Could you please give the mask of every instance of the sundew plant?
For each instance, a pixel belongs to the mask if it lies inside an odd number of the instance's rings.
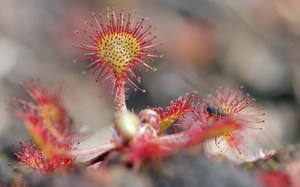
[[[83,57],[73,61],[75,67],[79,63],[85,64],[85,71],[92,75],[99,86],[104,88],[105,92],[114,96],[114,101],[111,106],[115,111],[115,115],[111,117],[113,122],[111,139],[86,149],[78,148],[78,140],[81,134],[77,132],[62,100],[64,84],[52,86],[40,80],[25,81],[20,84],[23,90],[31,97],[31,101],[20,98],[14,98],[9,103],[9,109],[24,125],[27,129],[31,139],[12,146],[13,151],[19,162],[10,164],[11,169],[16,173],[16,177],[11,182],[11,186],[30,186],[26,179],[29,172],[42,177],[64,175],[78,170],[84,174],[92,169],[92,173],[99,175],[106,172],[109,167],[117,162],[128,170],[139,173],[148,168],[160,166],[164,168],[164,161],[179,152],[194,152],[200,149],[197,154],[203,153],[209,159],[213,161],[217,159],[203,147],[212,146],[222,154],[226,150],[232,152],[239,163],[250,162],[271,157],[273,153],[269,152],[257,156],[258,152],[248,152],[244,137],[244,131],[261,131],[264,126],[264,111],[253,106],[256,100],[246,93],[243,86],[222,86],[213,93],[206,96],[194,90],[176,98],[165,108],[158,106],[144,106],[143,110],[137,111],[127,107],[126,98],[131,96],[126,91],[131,90],[144,93],[148,91],[138,85],[142,80],[139,75],[148,71],[157,71],[152,62],[159,58],[164,59],[160,51],[164,46],[154,34],[160,30],[146,18],[136,16],[136,11],[127,14],[121,9],[108,8],[106,12],[100,14],[92,13],[93,23],[86,22],[86,27],[75,32],[76,37],[80,38],[80,43],[73,44],[74,48]],[[257,177],[266,185],[270,184],[279,174],[270,173]],[[81,158],[88,158],[83,162]]]

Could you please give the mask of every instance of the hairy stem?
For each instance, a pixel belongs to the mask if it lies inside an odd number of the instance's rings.
[[[182,145],[180,146],[184,147],[190,140],[186,133],[180,132],[181,133],[173,134],[159,136],[159,138],[158,138],[160,141],[167,142],[170,144],[178,146]]]
[[[125,99],[125,88],[124,86],[125,82],[123,81],[119,81],[121,82],[117,83],[116,90],[116,94],[114,103],[117,110],[118,110],[118,114],[122,113],[126,111],[127,111],[127,109]]]

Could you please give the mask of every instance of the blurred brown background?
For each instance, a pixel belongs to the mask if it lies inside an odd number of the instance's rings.
[[[114,6],[117,10],[123,8],[127,11],[138,10],[138,14],[145,17],[150,17],[152,24],[159,26],[155,33],[159,38],[155,41],[165,43],[159,50],[164,54],[164,58],[153,63],[159,71],[142,73],[142,82],[141,87],[148,91],[144,94],[139,92],[129,93],[128,106],[137,112],[145,106],[164,106],[179,95],[191,90],[198,90],[203,97],[222,85],[244,85],[246,89],[257,101],[258,106],[264,108],[267,114],[264,126],[265,132],[272,140],[274,145],[284,145],[292,142],[296,142],[300,135],[299,127],[300,72],[300,2],[296,0],[283,1],[275,0],[246,0],[242,1],[232,0],[138,0],[50,0],[0,0],[0,149],[11,144],[27,138],[25,127],[6,110],[6,101],[14,96],[27,97],[18,86],[19,82],[32,78],[37,78],[56,83],[62,80],[66,81],[64,101],[81,132],[86,132],[92,136],[82,144],[91,144],[107,140],[110,136],[109,127],[115,111],[112,106],[112,98],[99,98],[101,88],[95,84],[93,77],[82,74],[84,64],[73,64],[72,61],[79,58],[80,51],[72,47],[72,43],[77,43],[80,39],[74,34],[73,30],[85,30],[85,20],[92,20],[91,12],[106,14],[106,7]],[[96,131],[100,133],[90,133]]]

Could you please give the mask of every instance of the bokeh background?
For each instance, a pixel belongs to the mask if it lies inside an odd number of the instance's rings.
[[[158,70],[154,72],[141,73],[142,79],[141,87],[147,90],[145,94],[138,92],[128,92],[128,108],[132,109],[137,112],[146,106],[164,106],[177,97],[191,90],[198,90],[202,98],[209,93],[213,92],[220,86],[234,85],[238,87],[244,85],[248,93],[257,100],[257,106],[264,108],[266,113],[263,133],[275,148],[299,141],[300,133],[299,115],[300,83],[300,1],[296,0],[283,1],[277,0],[183,0],[37,0],[0,0],[0,149],[7,151],[12,143],[28,139],[25,127],[17,120],[11,114],[7,109],[7,103],[13,96],[29,98],[19,86],[19,82],[30,79],[37,79],[57,84],[65,80],[65,93],[63,99],[79,131],[85,134],[81,146],[93,145],[98,142],[106,142],[110,136],[110,128],[114,114],[113,97],[109,96],[100,98],[102,88],[94,82],[94,78],[83,73],[84,64],[73,64],[73,59],[80,59],[80,51],[71,45],[77,43],[81,40],[74,34],[74,30],[84,30],[88,27],[83,22],[92,20],[92,12],[105,14],[107,7],[114,7],[118,10],[123,8],[127,11],[138,10],[138,16],[150,17],[152,23],[158,26],[156,32],[157,38],[156,43],[163,42],[163,46],[158,49],[165,57],[152,63]]]

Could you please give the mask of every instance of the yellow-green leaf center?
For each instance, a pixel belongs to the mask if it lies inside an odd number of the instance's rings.
[[[123,32],[124,33],[109,33],[103,36],[99,41],[97,47],[99,56],[109,64],[117,73],[121,73],[125,66],[137,56],[141,48],[140,44],[138,41],[138,39],[131,34]]]

